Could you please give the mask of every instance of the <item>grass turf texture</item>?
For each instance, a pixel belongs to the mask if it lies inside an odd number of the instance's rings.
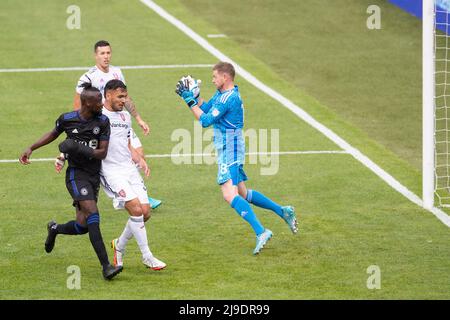
[[[87,236],[58,236],[54,251],[49,255],[44,252],[45,223],[52,218],[64,222],[73,218],[70,197],[65,189],[63,175],[55,175],[51,163],[34,163],[26,168],[15,164],[1,164],[0,210],[2,217],[0,228],[2,247],[0,254],[1,299],[8,299],[265,299],[307,299],[448,298],[449,236],[447,227],[393,190],[348,154],[324,155],[280,156],[280,171],[274,176],[260,176],[260,165],[247,165],[248,185],[283,203],[295,205],[301,214],[299,236],[293,236],[284,222],[272,213],[255,209],[261,221],[274,232],[274,237],[258,257],[250,255],[255,243],[251,229],[225,204],[215,183],[216,167],[204,165],[175,165],[168,159],[150,159],[153,175],[147,183],[152,196],[163,199],[164,205],[156,211],[147,225],[151,250],[169,265],[165,271],[155,272],[143,268],[134,240],[129,244],[124,271],[113,282],[105,282],[101,277],[100,268]],[[113,45],[115,65],[197,63],[213,63],[217,61],[137,1],[129,3],[125,12],[119,0],[106,7],[82,0],[78,4],[82,10],[82,30],[72,31],[65,29],[66,7],[72,3],[62,1],[56,6],[50,1],[42,1],[38,4],[9,2],[1,3],[1,17],[11,32],[2,33],[3,40],[16,45],[0,51],[2,68],[92,65],[90,47],[99,38],[108,39]],[[52,127],[57,115],[70,109],[75,83],[82,72],[57,72],[53,73],[0,74],[0,86],[6,108],[1,109],[2,140],[0,158],[15,158],[26,146]],[[172,89],[180,75],[191,72],[205,81],[203,96],[210,96],[213,92],[208,68],[191,70],[125,70],[130,93],[144,118],[152,123],[152,136],[142,139],[147,153],[169,153],[175,144],[170,138],[173,131],[179,128],[193,129],[193,119]],[[411,187],[421,184],[410,165],[377,143],[315,99],[305,94],[230,39],[221,39],[220,47],[261,79],[301,105],[312,110],[315,117],[331,126],[375,158],[382,167],[387,166]],[[280,128],[280,150],[337,150],[336,146],[272,100],[238,77],[246,109],[246,128]],[[100,192],[101,227],[106,244],[122,231],[127,215],[113,210],[110,201]],[[189,20],[189,12],[175,1],[158,1],[178,17],[205,34],[220,31],[197,16]],[[381,268],[382,290],[368,290],[366,270],[372,264]],[[67,266],[78,265],[81,270],[81,290],[67,290]],[[53,157],[58,151],[55,143],[33,153],[33,157]],[[34,27],[38,22],[52,34],[51,39],[43,39]],[[112,22],[122,20],[134,23],[116,25]],[[109,19],[97,20],[100,11]]]

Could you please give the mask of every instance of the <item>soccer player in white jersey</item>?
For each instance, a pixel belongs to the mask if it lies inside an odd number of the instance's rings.
[[[130,216],[123,232],[119,238],[112,241],[112,245],[114,252],[114,266],[123,266],[122,258],[128,241],[134,236],[141,251],[144,265],[154,270],[159,270],[165,268],[166,264],[154,257],[148,246],[147,235],[144,222],[150,218],[150,207],[146,188],[139,172],[135,164],[139,166],[148,177],[150,172],[145,160],[131,145],[130,140],[131,118],[130,114],[123,110],[127,95],[126,85],[120,80],[114,79],[105,84],[104,93],[105,99],[102,113],[109,118],[111,128],[110,141],[106,158],[102,160],[101,177],[101,183],[107,195],[113,199],[113,204],[116,209],[126,209]]]
[[[109,80],[116,79],[120,80],[126,84],[124,76],[120,68],[110,64],[112,53],[110,43],[104,40],[99,40],[94,46],[95,59],[96,65],[90,69],[80,77],[76,89],[76,93],[74,99],[74,109],[77,110],[80,108],[80,94],[83,89],[82,87],[83,83],[91,83],[92,86],[98,88],[103,95],[105,85]],[[131,97],[128,97],[125,106],[126,110],[135,118],[139,125],[143,130],[145,135],[149,134],[150,129],[147,123],[141,118]],[[131,144],[140,154],[144,155],[142,144],[137,135],[135,134],[133,129],[131,129]],[[162,204],[161,200],[156,199],[149,197],[149,201],[153,210]],[[103,102],[105,98],[103,97]]]

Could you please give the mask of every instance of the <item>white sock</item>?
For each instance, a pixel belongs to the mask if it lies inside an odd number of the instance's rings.
[[[133,237],[133,233],[131,228],[130,225],[130,220],[128,219],[125,227],[121,235],[118,239],[117,245],[117,249],[120,251],[124,251],[128,241]]]
[[[152,255],[148,245],[147,235],[143,215],[139,216],[131,216],[129,219],[128,225],[129,225],[136,240],[142,254],[144,258]]]

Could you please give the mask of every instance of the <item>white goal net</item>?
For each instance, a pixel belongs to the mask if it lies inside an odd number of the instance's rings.
[[[433,2],[434,8],[434,107],[434,188],[434,192],[436,201],[435,205],[441,207],[450,207],[450,45],[449,41],[450,27],[450,19],[449,15],[450,9],[450,0],[437,0]]]

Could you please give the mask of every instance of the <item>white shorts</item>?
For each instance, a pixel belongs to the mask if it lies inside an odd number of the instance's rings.
[[[132,147],[136,149],[142,147],[142,144],[139,138],[136,134],[132,127],[130,130],[130,142]]]
[[[133,199],[138,198],[141,204],[149,204],[147,189],[137,168],[133,170],[113,174],[105,176],[101,176],[101,183],[106,194],[113,199],[113,206],[116,210],[125,208],[125,203]]]

